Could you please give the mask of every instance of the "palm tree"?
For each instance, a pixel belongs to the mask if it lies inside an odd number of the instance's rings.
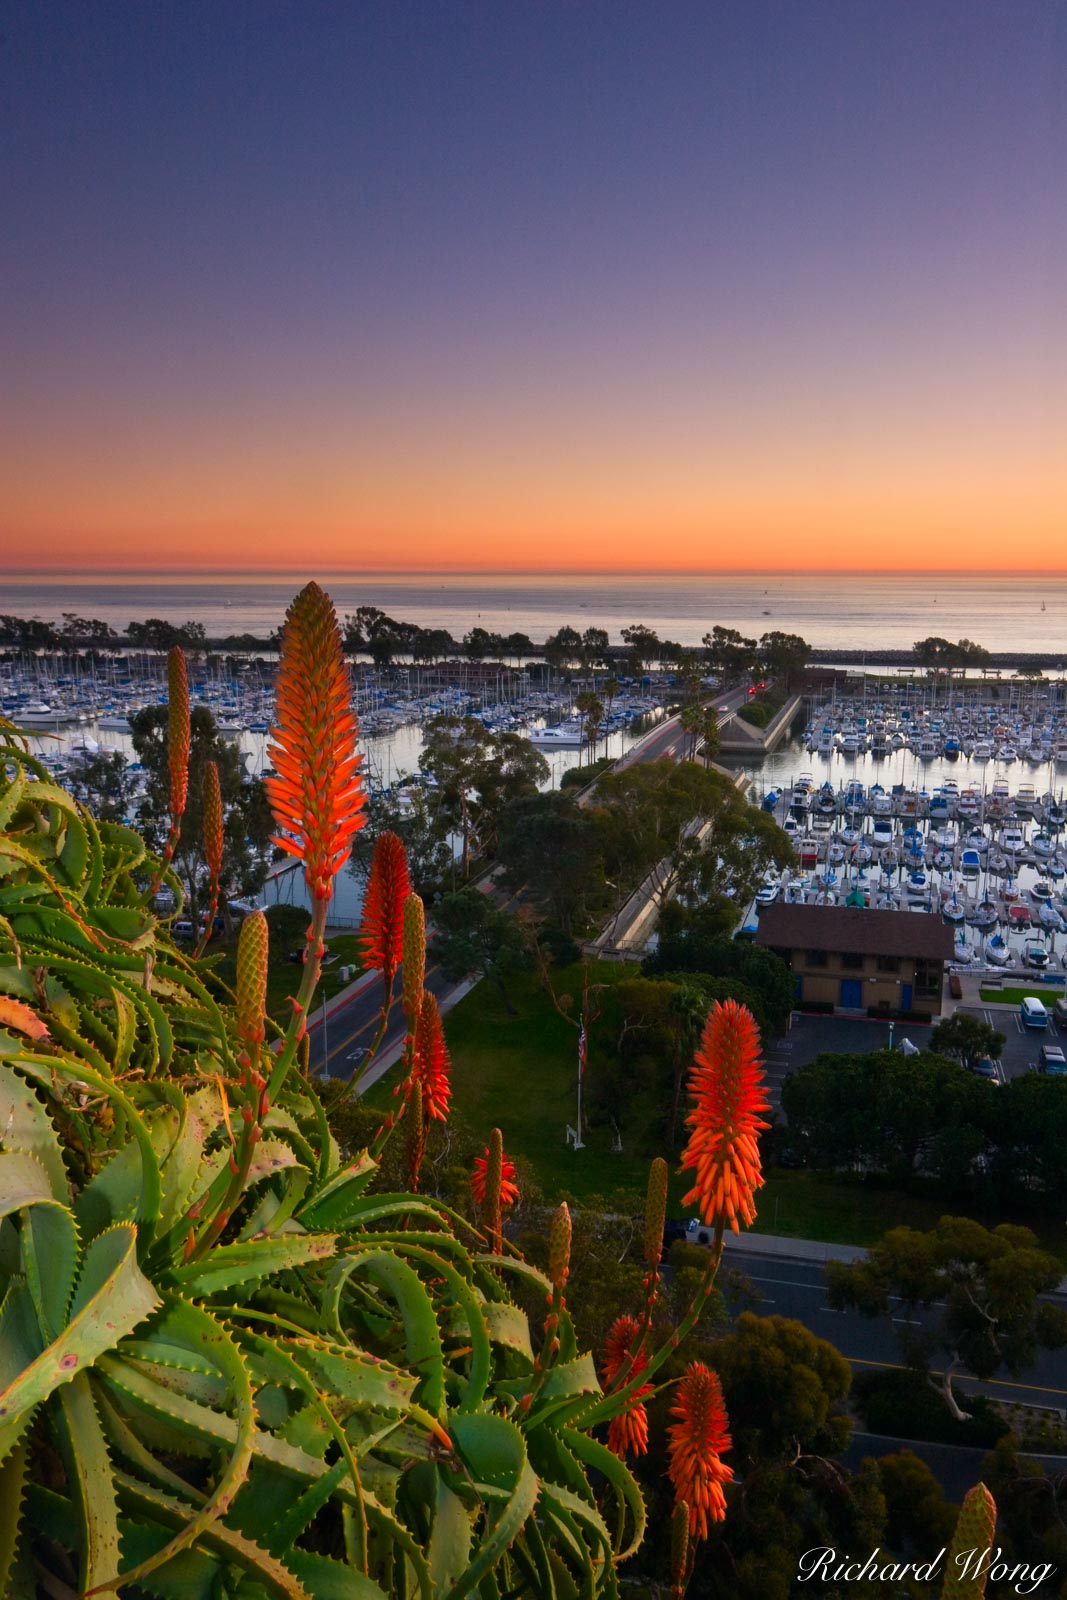
[[[585,736],[592,744],[591,760],[595,760],[595,749],[598,732],[604,717],[604,706],[599,697],[593,691],[585,690],[576,695],[575,706],[583,719]],[[582,751],[579,750],[579,767],[582,763]]]

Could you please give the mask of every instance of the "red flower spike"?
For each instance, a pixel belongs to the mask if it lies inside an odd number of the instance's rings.
[[[426,1117],[445,1121],[451,1094],[450,1077],[451,1065],[437,1001],[431,991],[424,991],[415,1033],[414,1063],[413,1076],[422,1089],[423,1105]]]
[[[732,1446],[719,1377],[701,1362],[691,1362],[679,1385],[670,1415],[677,1419],[668,1429],[670,1465],[668,1471],[678,1499],[689,1505],[689,1530],[692,1537],[707,1538],[709,1522],[723,1520],[726,1512],[724,1486],[733,1479],[733,1469],[720,1459]]]
[[[500,1201],[502,1207],[510,1206],[519,1199],[519,1189],[515,1182],[516,1170],[512,1161],[505,1154],[502,1159],[501,1168]],[[486,1202],[486,1182],[489,1159],[489,1147],[487,1146],[483,1155],[474,1157],[473,1170],[470,1181],[473,1196],[478,1204],[484,1206]]]
[[[608,1430],[607,1446],[621,1459],[646,1453],[648,1445],[648,1422],[646,1408],[641,1397],[652,1392],[652,1384],[641,1387],[627,1402],[623,1411],[611,1419]],[[620,1370],[629,1360],[632,1348],[640,1330],[639,1320],[629,1315],[622,1315],[615,1319],[605,1340],[604,1367],[605,1387],[610,1387]],[[626,1380],[638,1374],[647,1364],[647,1353],[642,1349],[636,1352]]]
[[[364,825],[365,794],[360,769],[363,757],[357,752],[358,723],[351,705],[351,688],[333,603],[318,585],[310,582],[289,606],[283,632],[276,690],[274,741],[267,748],[275,773],[264,780],[268,798],[282,834],[273,840],[280,848],[302,860],[308,889],[317,901],[326,901],[332,895],[334,875],[347,859],[354,834]]]
[[[758,1132],[769,1125],[759,1114],[770,1107],[763,1088],[758,1029],[752,1014],[740,1003],[730,1000],[712,1005],[691,1072],[690,1091],[696,1102],[686,1121],[693,1129],[682,1157],[681,1171],[694,1170],[697,1179],[681,1204],[696,1202],[706,1225],[725,1223],[738,1233],[738,1219],[750,1225],[755,1217],[754,1195],[763,1182],[758,1144]]]
[[[365,966],[383,974],[387,992],[391,993],[394,976],[402,958],[405,901],[412,890],[404,846],[397,834],[387,831],[379,835],[375,843],[363,906],[360,934]]]

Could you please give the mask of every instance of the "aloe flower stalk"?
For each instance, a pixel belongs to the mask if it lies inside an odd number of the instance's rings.
[[[669,1428],[669,1474],[679,1500],[684,1500],[689,1508],[689,1532],[691,1537],[707,1539],[709,1522],[725,1519],[724,1487],[733,1477],[732,1469],[720,1459],[732,1446],[719,1377],[703,1363],[696,1361],[690,1363],[678,1387],[671,1415],[675,1420]]]
[[[410,1186],[413,1192],[418,1193],[421,1167],[425,1153],[427,1133],[422,1086],[417,1080],[413,1086],[409,1099],[405,1121],[407,1162]]]
[[[224,844],[224,823],[222,797],[217,763],[212,759],[205,763],[202,798],[202,824],[204,853],[209,872],[210,906],[196,954],[201,955],[212,934],[219,901]]]
[[[316,906],[330,900],[335,874],[348,857],[353,836],[364,824],[365,796],[361,773],[362,757],[356,747],[358,723],[351,705],[351,687],[333,602],[317,584],[310,582],[290,604],[283,630],[275,696],[276,724],[268,753],[276,772],[264,781],[280,832],[274,843],[303,862],[305,879]]]
[[[365,966],[383,974],[384,997],[377,1030],[359,1065],[353,1071],[337,1103],[343,1102],[355,1089],[384,1039],[393,1002],[396,971],[404,957],[406,937],[411,947],[410,970],[417,976],[420,992],[425,958],[425,935],[422,901],[408,913],[408,905],[413,899],[405,849],[398,835],[387,831],[380,834],[375,843],[363,906],[360,936]],[[405,1046],[405,1056],[410,1056],[413,1045],[411,1020]],[[392,1125],[392,1119],[380,1130],[379,1137],[385,1136]]]
[[[255,910],[243,920],[238,938],[236,992],[238,1031],[248,1050],[254,1051],[265,1039],[265,1021],[269,936],[267,920],[262,910]]]
[[[169,829],[162,860],[149,888],[148,899],[153,898],[173,857],[180,836],[182,819],[186,808],[188,789],[188,772],[191,747],[191,718],[186,658],[181,646],[173,646],[168,655],[168,734],[167,743],[169,790]]]
[[[671,1524],[671,1556],[672,1600],[683,1600],[688,1583],[690,1568],[689,1507],[685,1499],[678,1499],[675,1504]]]
[[[423,992],[421,1005],[415,1031],[414,1064],[413,1073],[416,1085],[421,1087],[424,1109],[429,1119],[446,1120],[451,1093],[450,1078],[450,1061],[437,999],[429,990]]]
[[[645,1262],[653,1276],[657,1274],[662,1254],[668,1189],[668,1170],[666,1161],[661,1157],[655,1157],[651,1164],[646,1199],[644,1237],[643,1241]]]
[[[385,995],[384,1005],[387,1011],[392,999],[395,975],[402,958],[405,904],[412,890],[404,845],[395,833],[386,830],[376,839],[364,899],[360,935],[365,967],[382,972]]]
[[[403,910],[402,941],[403,980],[402,992],[404,1009],[407,1017],[409,1034],[413,1035],[421,1005],[425,974],[426,941],[424,905],[420,896],[412,893],[406,897]]]
[[[996,1521],[996,1503],[986,1486],[979,1481],[965,1494],[951,1544],[942,1591],[943,1600],[981,1600],[985,1592],[988,1569],[975,1571],[975,1562],[966,1563],[966,1572],[957,1559],[963,1552],[988,1550],[992,1547]]]
[[[366,799],[361,776],[362,755],[357,751],[358,725],[351,704],[351,688],[336,616],[328,595],[315,583],[309,583],[290,604],[283,629],[275,695],[276,726],[268,752],[276,772],[264,782],[280,833],[274,839],[281,848],[301,860],[313,905],[302,983],[293,1004],[293,1016],[271,1077],[270,1098],[275,1099],[306,1026],[307,1011],[320,975],[326,915],[336,873],[348,857],[353,837],[364,824]]]
[[[516,1171],[513,1163],[504,1151],[500,1129],[493,1129],[484,1155],[475,1157],[470,1181],[473,1197],[483,1211],[486,1230],[493,1248],[499,1253],[502,1248],[502,1209],[512,1205],[519,1197],[519,1190],[515,1181]]]
[[[696,1203],[706,1224],[738,1230],[738,1219],[749,1225],[755,1220],[754,1195],[763,1182],[758,1144],[759,1131],[769,1125],[759,1115],[770,1107],[764,1092],[757,1025],[749,1010],[734,1000],[713,1004],[694,1060],[690,1089],[696,1104],[686,1120],[693,1130],[682,1156],[681,1169],[695,1171],[695,1183],[683,1199],[683,1204]]]
[[[168,657],[168,740],[169,800],[172,825],[179,824],[186,807],[188,791],[188,770],[191,747],[191,719],[187,664],[184,652],[179,645],[170,650]]]
[[[609,1389],[622,1369],[640,1372],[647,1364],[647,1357],[641,1345],[643,1327],[633,1315],[625,1314],[616,1318],[609,1331],[605,1343],[604,1369],[605,1385]],[[608,1447],[621,1458],[647,1453],[648,1431],[647,1413],[642,1397],[652,1391],[652,1385],[646,1384],[627,1400],[622,1411],[611,1419],[608,1430]]]

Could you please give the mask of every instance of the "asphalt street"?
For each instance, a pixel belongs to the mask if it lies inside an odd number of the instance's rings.
[[[725,1264],[745,1277],[758,1297],[735,1296],[730,1305],[735,1312],[746,1309],[762,1315],[774,1314],[798,1320],[819,1336],[829,1341],[858,1369],[902,1365],[894,1327],[914,1320],[906,1308],[900,1305],[892,1327],[885,1319],[869,1319],[854,1311],[835,1312],[827,1304],[822,1265],[784,1258],[743,1256],[738,1252],[728,1252]],[[1018,1380],[1007,1376],[983,1383],[962,1375],[957,1381],[959,1389],[1006,1401],[1067,1409],[1067,1352],[1042,1352],[1036,1363]]]

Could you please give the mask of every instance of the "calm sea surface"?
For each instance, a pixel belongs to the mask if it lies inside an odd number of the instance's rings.
[[[500,633],[522,631],[538,643],[562,624],[605,627],[616,643],[623,627],[640,622],[662,636],[693,646],[716,623],[756,636],[773,629],[798,633],[816,647],[853,649],[909,648],[916,639],[935,633],[954,641],[964,636],[993,651],[1053,652],[1067,661],[1067,577],[983,575],[698,575],[388,574],[321,576],[342,615],[365,603],[423,627],[445,627],[459,638],[475,624]],[[202,621],[210,636],[247,632],[263,636],[279,625],[298,580],[252,576],[216,582],[189,576],[136,582],[54,577],[47,581],[0,578],[0,611],[57,620],[64,611],[100,618],[122,631],[129,621],[154,615],[173,622]]]

